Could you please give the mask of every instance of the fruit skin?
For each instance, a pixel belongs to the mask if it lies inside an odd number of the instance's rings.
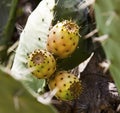
[[[27,65],[28,63],[28,68],[32,68],[31,69],[33,68],[32,74],[38,78],[48,78],[55,72],[56,68],[56,61],[51,53],[50,53],[45,50],[44,50],[37,49],[33,51],[28,57],[28,61]]]
[[[80,36],[79,33],[79,28],[76,23],[75,23],[71,21],[65,20],[63,21],[58,23],[50,30],[47,41],[47,50],[54,54],[55,55],[62,59],[62,58],[66,58],[72,54],[75,50],[78,44]]]
[[[79,97],[79,96],[82,92],[83,87],[82,86],[81,82],[76,76],[72,74],[67,72],[68,71],[60,71],[56,73],[53,78],[50,79],[48,83],[49,89],[52,90],[56,88],[58,89],[57,93],[54,95],[60,100],[62,100],[67,101],[75,99]]]

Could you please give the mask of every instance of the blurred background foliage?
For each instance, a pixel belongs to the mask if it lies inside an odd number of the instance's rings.
[[[41,0],[33,0],[35,1],[31,0],[1,0],[0,5],[0,62],[2,65],[6,65],[7,64],[9,59],[12,52],[7,50],[18,40],[19,40],[19,35],[22,30],[24,27],[28,17],[30,13],[30,11],[32,11]]]
[[[22,85],[21,82],[16,80],[12,78],[10,74],[3,69],[0,69],[0,93],[1,91],[0,96],[0,113],[29,113],[27,112],[32,113],[37,113],[39,111],[41,113],[57,113],[57,112],[53,106],[49,105],[45,105],[40,103],[23,87],[23,83]]]

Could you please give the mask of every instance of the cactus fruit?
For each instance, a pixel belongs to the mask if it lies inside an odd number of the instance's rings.
[[[63,101],[72,100],[78,98],[82,91],[82,88],[81,81],[79,81],[79,79],[75,76],[73,74],[69,73],[66,71],[60,71],[56,73],[54,77],[49,80],[48,85],[51,91],[52,90],[56,88],[58,89],[58,90],[55,95],[59,100],[65,100]]]
[[[72,54],[76,48],[78,44],[79,40],[79,28],[77,24],[71,21],[65,20],[63,21],[58,23],[50,30],[47,41],[47,47],[48,51],[49,51],[55,55],[59,57],[57,58],[65,58]]]
[[[38,78],[48,78],[55,72],[56,68],[56,62],[52,54],[44,50],[37,49],[33,51],[28,57],[28,67],[32,69],[33,68],[32,74],[36,76]]]

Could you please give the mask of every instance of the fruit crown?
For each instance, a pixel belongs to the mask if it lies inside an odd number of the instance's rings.
[[[78,33],[79,31],[79,26],[74,22],[70,20],[65,20],[61,23],[63,24],[63,28],[64,26],[66,30],[71,33]]]

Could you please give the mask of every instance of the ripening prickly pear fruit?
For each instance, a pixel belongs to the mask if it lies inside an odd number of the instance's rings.
[[[33,69],[32,74],[38,78],[48,78],[55,72],[56,68],[56,62],[52,54],[47,51],[43,50],[37,49],[31,53],[28,57],[28,67],[32,69],[32,71]]]
[[[79,97],[79,96],[82,92],[82,87],[81,82],[75,75],[71,74],[66,71],[59,71],[61,72],[57,72],[54,77],[49,80],[48,85],[51,91],[56,88],[57,89],[58,89],[55,95],[58,99],[67,101],[68,100],[72,100]]]
[[[78,44],[80,35],[79,34],[79,28],[77,24],[71,21],[65,20],[65,21],[58,23],[50,30],[47,41],[47,47],[48,51],[49,51],[55,55],[59,57],[57,58],[65,58],[71,55],[75,50]]]

